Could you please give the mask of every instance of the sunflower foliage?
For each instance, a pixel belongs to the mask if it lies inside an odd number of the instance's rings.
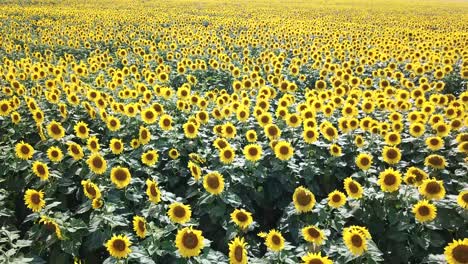
[[[11,263],[307,263],[468,263],[468,93],[467,88],[468,70],[466,3],[435,1],[354,1],[350,4],[342,1],[287,3],[264,1],[191,1],[137,2],[126,1],[35,1],[0,2],[0,262]]]

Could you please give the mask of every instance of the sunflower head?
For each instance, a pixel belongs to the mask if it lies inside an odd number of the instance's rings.
[[[272,229],[274,230],[270,230],[270,231],[265,238],[265,243],[268,249],[272,250],[273,251],[280,251],[284,249],[285,244],[285,240],[282,235],[279,231]]]
[[[397,164],[401,159],[401,151],[397,147],[393,147],[385,146],[383,149],[382,155],[385,162],[391,165]]]
[[[147,229],[146,228],[146,221],[144,217],[140,216],[134,216],[133,221],[133,229],[136,233],[138,237],[143,238],[145,238]]]
[[[346,202],[346,198],[345,194],[337,190],[332,191],[334,192],[329,193],[328,198],[328,205],[334,208],[338,208],[343,206]]]
[[[244,240],[244,238],[235,237],[229,244],[229,255],[230,263],[233,264],[247,264],[248,262],[247,250],[246,249],[247,244]]]
[[[394,192],[398,190],[401,184],[401,173],[397,170],[392,169],[394,168],[388,168],[380,173],[379,176],[378,183],[380,186],[382,191],[387,192]]]
[[[177,232],[176,239],[175,243],[177,248],[180,255],[186,258],[197,256],[201,253],[201,251],[204,247],[204,238],[201,231],[194,229],[191,227],[185,227]]]
[[[156,182],[153,180],[147,179],[146,182],[147,187],[146,192],[147,195],[149,200],[153,203],[159,203],[161,199],[161,193]]]
[[[446,259],[449,264],[463,264],[468,263],[468,238],[464,238],[464,239],[455,240],[450,243],[446,246],[444,250],[444,254]]]
[[[352,226],[343,229],[343,237],[345,244],[352,254],[359,256],[363,254],[367,249],[367,239],[370,239],[371,237],[369,233],[366,228],[358,226]]]
[[[280,140],[282,141],[278,141],[274,147],[274,152],[276,157],[281,160],[284,161],[291,159],[294,153],[294,150],[290,143],[286,141]]]
[[[331,264],[334,262],[331,260],[326,256],[322,256],[320,252],[314,253],[310,253],[310,252],[306,255],[302,257],[303,264]]]
[[[468,210],[468,190],[463,190],[465,191],[461,191],[457,197],[457,202],[460,207],[466,210],[467,208]]]
[[[171,221],[175,223],[183,224],[190,220],[191,216],[191,210],[190,205],[185,205],[179,202],[175,202],[170,205],[169,206],[168,215]]]
[[[105,159],[98,153],[94,153],[87,159],[87,163],[91,171],[92,171],[96,174],[100,175],[104,173],[107,169],[107,163]]]
[[[28,189],[25,193],[24,197],[25,205],[34,212],[38,212],[45,206],[44,193],[43,191],[37,191],[33,189]]]
[[[235,209],[231,214],[230,216],[232,221],[238,226],[242,229],[246,229],[252,224],[253,220],[251,213],[243,209]]]
[[[224,189],[224,177],[218,172],[216,170],[205,175],[203,181],[203,185],[206,191],[207,191],[213,195],[218,195],[222,193]]]
[[[28,160],[32,158],[34,153],[34,149],[33,148],[30,144],[24,142],[24,141],[20,141],[22,142],[16,144],[15,148],[16,156],[21,159],[26,160]]]
[[[437,180],[433,178],[431,179],[427,179],[423,180],[421,185],[419,187],[419,193],[427,199],[434,200],[439,200],[444,198],[446,192],[442,180]]]
[[[35,161],[32,165],[32,167],[34,174],[38,177],[43,181],[44,181],[48,180],[49,176],[49,170],[47,164],[44,163],[39,161]]]
[[[260,145],[256,144],[250,144],[244,147],[244,155],[246,159],[253,162],[257,161],[261,158],[262,154],[262,148]]]
[[[415,217],[418,222],[426,222],[434,220],[437,214],[437,208],[432,204],[431,204],[426,200],[422,200],[413,206],[412,212],[415,214]]]
[[[425,166],[432,167],[430,168],[437,169],[443,169],[446,167],[447,163],[444,157],[440,155],[434,154],[432,154],[425,158],[425,163],[424,161]]]
[[[304,238],[307,242],[313,243],[317,245],[322,245],[325,238],[324,232],[316,226],[310,225],[312,226],[307,226],[303,228],[302,229],[301,231]]]
[[[315,205],[316,202],[314,194],[309,190],[306,188],[302,186],[296,188],[293,194],[293,201],[296,211],[300,213],[303,213],[311,211]]]
[[[106,246],[107,250],[112,257],[120,259],[123,258],[127,258],[128,256],[132,251],[130,248],[131,244],[131,243],[128,237],[124,235],[114,235],[111,239],[106,242]]]

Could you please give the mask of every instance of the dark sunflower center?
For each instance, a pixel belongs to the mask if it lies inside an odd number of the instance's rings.
[[[218,177],[214,176],[209,176],[211,177],[208,177],[207,183],[209,187],[213,189],[217,189],[219,187],[220,183]]]
[[[235,251],[234,249],[234,254],[236,261],[241,262],[242,262],[243,258],[243,248],[240,246],[236,246]]]
[[[168,119],[164,119],[163,121],[163,125],[167,127],[171,125],[171,121]]]
[[[145,114],[145,116],[147,119],[151,119],[155,116],[154,115],[151,111],[147,111]]]
[[[117,125],[117,122],[115,120],[111,120],[110,123],[111,126],[113,127]]]
[[[246,222],[248,218],[248,216],[243,212],[238,212],[236,215],[237,220],[241,222]]]
[[[186,233],[183,235],[182,242],[184,246],[185,247],[189,249],[193,249],[197,247],[199,240],[198,242],[198,237],[193,233]]]
[[[362,157],[361,160],[360,159],[362,165],[365,166],[369,165],[370,161],[368,157]]]
[[[148,136],[148,134],[146,130],[142,130],[141,134],[141,138],[144,139],[146,139]]]
[[[56,227],[53,223],[49,222],[46,222],[48,223],[44,223],[46,224],[44,225],[47,230],[50,231],[54,232],[56,231]]]
[[[40,203],[40,195],[37,193],[35,193],[31,195],[31,201],[32,203],[37,205],[38,204]]]
[[[389,185],[390,186],[396,183],[396,176],[392,174],[388,174],[387,176],[386,174],[384,181],[385,185]]]
[[[127,178],[127,173],[122,169],[117,169],[115,173],[115,178],[119,181],[125,181]]]
[[[309,264],[323,264],[322,260],[318,259],[313,259],[311,260],[310,260],[306,263]]]
[[[393,142],[397,141],[398,137],[394,134],[392,134],[389,136],[389,140],[392,142]]]
[[[37,168],[38,173],[42,175],[46,173],[45,169],[43,165],[38,165]]]
[[[144,222],[140,220],[138,223],[138,229],[142,232],[146,231],[145,230],[145,223]]]
[[[426,188],[426,192],[430,194],[438,194],[441,190],[441,189],[440,185],[436,182],[431,182],[427,184]]]
[[[9,111],[8,110],[9,108],[7,104],[2,104],[1,109],[3,112]]]
[[[430,209],[426,206],[423,206],[419,207],[418,211],[421,216],[426,216],[430,214]]]
[[[92,185],[88,184],[86,186],[86,191],[93,197],[97,196],[96,195],[96,191]]]
[[[151,184],[150,188],[150,192],[152,196],[157,196],[158,194],[155,184]]]
[[[466,203],[468,203],[468,193],[466,193],[462,196],[462,200]]]
[[[57,135],[61,133],[61,130],[58,125],[54,124],[51,126],[51,129],[52,133]]]
[[[250,147],[248,151],[248,153],[252,156],[256,156],[258,154],[258,150],[254,147]]]
[[[90,147],[93,149],[96,149],[97,147],[97,142],[93,141],[90,143]]]
[[[419,133],[421,131],[421,127],[419,126],[414,126],[413,129],[414,132]]]
[[[85,134],[87,131],[85,126],[79,126],[79,128],[78,129],[81,134]]]
[[[290,122],[294,123],[298,122],[298,120],[296,116],[292,116],[291,115]]]
[[[274,136],[278,135],[277,134],[277,129],[274,127],[270,127],[268,130],[269,135]]]
[[[306,135],[308,138],[313,138],[315,135],[316,134],[312,131],[308,131],[307,130]]]
[[[320,237],[320,232],[314,228],[309,228],[307,231],[307,232],[312,238],[316,238]]]
[[[387,157],[390,159],[394,159],[397,158],[398,154],[396,150],[392,149],[389,149],[387,153]]]
[[[299,205],[304,206],[306,206],[310,204],[312,200],[311,195],[307,193],[304,191],[300,191],[297,195],[297,200]]]
[[[26,145],[22,145],[24,146],[21,146],[21,152],[26,155],[29,154],[29,150],[30,151],[28,147]]]
[[[289,148],[286,146],[281,146],[279,150],[280,154],[285,155],[289,154]]]
[[[278,245],[282,244],[281,243],[281,240],[279,236],[275,234],[275,235],[272,236],[272,240],[273,244]]]
[[[175,216],[178,218],[183,218],[186,214],[186,212],[184,208],[180,206],[176,206],[173,211]]]
[[[336,194],[332,196],[332,201],[336,203],[340,202],[341,200],[341,196],[338,194]]]
[[[359,189],[357,185],[353,182],[350,182],[348,185],[349,189],[351,193],[358,193]]]
[[[429,159],[429,163],[434,166],[439,166],[443,165],[443,161],[440,157],[434,156],[436,157],[432,157]]]
[[[152,161],[154,157],[155,156],[151,153],[147,153],[146,155],[146,159],[149,161]]]
[[[126,247],[126,245],[124,241],[120,239],[115,239],[117,240],[114,240],[113,244],[113,248],[118,251],[124,251]]]
[[[79,149],[74,145],[72,145],[71,148],[72,153],[77,154],[79,154]]]
[[[103,162],[101,158],[99,157],[95,157],[94,159],[93,157],[92,163],[94,167],[99,168],[103,167]]]
[[[58,157],[59,156],[59,152],[55,150],[54,150],[51,152],[51,156],[54,157]]]
[[[361,247],[363,243],[363,241],[360,235],[354,234],[351,239],[351,241],[353,245],[353,246],[357,247]]]
[[[331,128],[327,128],[326,130],[326,134],[331,137],[333,137],[335,134],[334,130]]]
[[[225,149],[223,148],[227,147],[227,143],[224,141],[222,140],[218,142],[218,147],[222,149]]]
[[[432,138],[430,141],[430,143],[432,146],[436,146],[440,143],[439,142],[436,138]]]
[[[120,142],[115,142],[114,144],[114,148],[117,149],[121,149],[121,147],[122,147]]]
[[[195,132],[195,128],[191,123],[187,128],[188,132],[190,133],[194,133]]]
[[[453,258],[460,263],[468,263],[468,246],[466,245],[458,245],[453,249],[452,254]]]
[[[230,159],[232,156],[232,152],[230,150],[226,150],[224,153],[224,157],[228,159]]]

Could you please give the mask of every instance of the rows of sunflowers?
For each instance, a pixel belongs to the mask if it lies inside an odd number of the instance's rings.
[[[0,263],[296,263],[317,264],[346,263],[468,263],[468,4],[463,1],[285,1],[193,1],[189,0],[143,1],[38,1],[0,1]]]

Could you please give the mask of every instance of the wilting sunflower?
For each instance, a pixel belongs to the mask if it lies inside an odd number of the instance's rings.
[[[92,171],[96,174],[100,175],[104,173],[107,169],[107,161],[98,153],[93,153],[86,161],[91,171]]]
[[[63,155],[62,150],[58,147],[54,146],[50,146],[52,147],[48,148],[47,153],[48,158],[53,162],[58,163],[63,159]]]
[[[154,203],[159,203],[161,199],[161,193],[156,182],[153,180],[148,179],[147,178],[146,183],[147,186],[146,193],[150,201]]]
[[[293,201],[296,211],[300,213],[303,213],[311,211],[315,205],[316,202],[314,194],[309,190],[302,186],[298,186],[295,190],[293,194]]]
[[[281,160],[285,161],[291,159],[294,153],[294,150],[290,143],[286,141],[278,141],[276,145],[274,147],[274,152],[276,157]]]
[[[444,253],[446,260],[449,264],[464,264],[468,263],[468,238],[464,238],[463,240],[459,239],[460,240],[454,240],[450,243],[444,248]]]
[[[192,227],[185,227],[177,232],[175,244],[179,252],[183,257],[187,258],[191,257],[198,256],[204,247],[204,238],[201,230],[192,229]]]
[[[248,262],[247,250],[246,249],[247,244],[244,240],[244,238],[235,237],[229,244],[229,254],[230,264],[247,264]]]
[[[399,148],[395,147],[391,147],[385,146],[382,153],[382,156],[385,162],[391,165],[397,164],[401,159],[401,152]]]
[[[244,147],[244,155],[246,159],[253,162],[257,161],[261,158],[262,154],[262,148],[260,145],[256,144],[250,144]]]
[[[373,158],[372,157],[370,154],[364,153],[362,153],[358,155],[355,160],[356,165],[362,170],[366,171],[367,170],[371,167]]]
[[[144,127],[145,126],[140,126],[139,129],[139,140],[140,144],[144,145],[148,143],[151,139],[151,133],[148,128]]]
[[[32,167],[33,173],[43,181],[46,181],[49,177],[49,170],[47,164],[44,163],[39,161],[35,161],[34,163],[33,161]]]
[[[87,146],[90,151],[94,153],[98,152],[100,149],[99,139],[95,136],[94,136],[87,138]]]
[[[354,180],[350,177],[349,177],[344,180],[344,187],[346,192],[348,196],[355,199],[359,199],[362,198],[363,194],[363,189],[359,182],[358,182]]]
[[[432,151],[436,151],[442,148],[443,148],[444,144],[444,140],[440,137],[434,136],[432,137],[428,137],[425,141],[426,146]]]
[[[16,144],[15,148],[16,156],[21,159],[26,160],[27,160],[31,159],[34,153],[34,149],[30,144],[23,142],[25,141],[20,141],[22,142]]]
[[[437,180],[434,178],[430,179],[425,179],[419,187],[419,193],[422,195],[427,199],[434,200],[439,200],[444,198],[446,193],[442,180]]]
[[[443,169],[447,166],[446,161],[444,157],[440,155],[434,154],[432,154],[425,158],[425,160],[424,165],[430,167],[434,169]]]
[[[343,206],[346,202],[346,198],[345,194],[337,190],[332,191],[334,192],[329,193],[328,198],[328,205],[334,208],[338,208]]]
[[[425,222],[434,220],[437,214],[437,208],[426,200],[422,200],[413,206],[412,211],[415,215],[416,220],[420,222]]]
[[[130,182],[131,180],[131,176],[130,172],[127,168],[119,166],[112,168],[111,173],[111,180],[116,186],[119,189],[125,188]]]
[[[177,202],[175,202],[170,205],[169,204],[169,209],[167,213],[171,221],[175,223],[183,224],[190,220],[192,214],[190,205],[185,205],[181,203]]]
[[[350,228],[344,228],[343,232],[343,236],[344,242],[347,247],[351,252],[354,255],[359,256],[363,254],[367,249],[367,239],[365,235],[365,234],[356,229]]]
[[[148,166],[153,166],[158,160],[159,159],[159,155],[156,150],[149,150],[147,151],[141,155],[141,159],[142,163]]]
[[[168,153],[170,158],[174,160],[178,158],[180,154],[179,153],[177,149],[173,148],[171,149],[170,149]]]
[[[131,243],[128,237],[124,235],[114,235],[111,239],[106,242],[106,246],[107,250],[112,257],[120,259],[123,258],[127,258],[128,256],[132,251],[130,248],[131,244]]]
[[[282,235],[279,231],[272,229],[274,230],[270,230],[265,239],[265,244],[267,247],[269,249],[273,251],[279,251],[283,250],[285,245],[285,241]]]
[[[205,190],[214,195],[218,195],[222,193],[224,189],[224,179],[222,175],[218,172],[216,170],[205,175],[203,181],[203,185],[205,189]]]
[[[378,183],[381,188],[382,191],[387,192],[393,192],[398,190],[401,184],[402,179],[401,178],[401,173],[397,170],[392,169],[394,168],[389,168],[385,170],[381,172],[380,172],[379,176]]]
[[[243,209],[235,209],[231,214],[230,216],[232,221],[238,226],[242,229],[246,229],[252,224],[253,220],[251,213]]]
[[[112,153],[118,155],[122,153],[124,149],[124,144],[122,140],[121,139],[113,138],[110,140],[110,144],[109,146],[111,150]]]
[[[330,144],[329,150],[330,154],[335,157],[338,157],[342,155],[342,148],[337,144],[332,144],[331,146]]]
[[[198,132],[199,126],[192,122],[188,122],[183,125],[183,128],[185,136],[186,137],[190,139],[196,138],[198,134]]]
[[[99,187],[88,179],[86,180],[82,180],[81,183],[82,187],[83,185],[83,190],[86,197],[92,200],[101,197],[101,193]]]
[[[82,121],[79,121],[76,125],[75,123],[74,129],[76,136],[82,139],[85,139],[89,137],[89,132],[88,125]]]
[[[133,221],[133,229],[138,237],[143,238],[145,238],[147,230],[146,227],[146,221],[144,217],[140,216],[134,216]]]
[[[230,164],[234,161],[235,157],[235,152],[233,148],[229,146],[220,151],[219,155],[220,159],[221,162],[225,164]]]
[[[460,207],[464,209],[468,209],[468,190],[463,190],[465,191],[461,191],[457,197],[457,202]]]
[[[39,222],[39,223],[43,224],[46,229],[50,231],[55,233],[58,239],[61,240],[63,239],[62,233],[60,228],[56,221],[46,216],[42,215],[41,216]]]
[[[58,140],[64,137],[65,135],[65,130],[60,123],[59,123],[54,120],[47,125],[47,129],[48,135],[52,138],[56,140]]]
[[[316,226],[312,225],[302,228],[301,232],[304,238],[307,242],[313,243],[317,245],[322,245],[325,238],[324,232]]]
[[[33,189],[28,189],[25,193],[24,197],[25,205],[34,212],[39,212],[45,205],[44,195],[43,191],[37,191]]]
[[[302,256],[302,258],[303,264],[333,264],[333,261],[328,258],[327,256],[323,256],[322,257],[321,252],[314,253],[310,253],[310,252],[306,254],[308,255]]]
[[[150,108],[143,109],[141,112],[141,119],[147,124],[152,124],[156,122],[157,118],[157,113],[153,108],[149,107]]]
[[[69,142],[68,145],[68,154],[75,160],[80,160],[84,157],[84,153],[82,147],[78,144],[73,142]]]

